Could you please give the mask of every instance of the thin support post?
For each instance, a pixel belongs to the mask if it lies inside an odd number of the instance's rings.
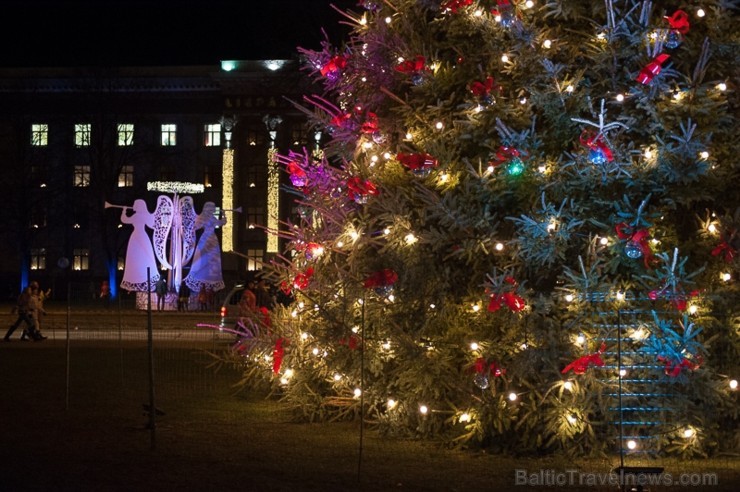
[[[66,380],[65,403],[65,410],[68,411],[69,409],[70,377],[70,320],[71,316],[70,297],[71,289],[69,279],[67,282],[67,300],[66,323]]]
[[[151,291],[151,281],[150,268],[147,268],[147,303],[148,321],[147,325],[148,337],[149,371],[149,425],[151,442],[150,449],[155,449],[156,445],[156,414],[155,397],[154,374],[154,360],[153,341],[152,318]]]
[[[622,389],[622,338],[621,323],[620,310],[617,308],[617,341],[618,373],[618,396],[619,418],[619,435],[620,457],[620,469],[624,469],[624,449],[623,412]]]
[[[362,465],[364,441],[364,387],[365,365],[365,299],[363,295],[363,300],[361,310],[361,320],[360,333],[361,337],[360,344],[361,367],[360,394],[360,417],[359,440],[357,474],[357,481],[360,482]]]

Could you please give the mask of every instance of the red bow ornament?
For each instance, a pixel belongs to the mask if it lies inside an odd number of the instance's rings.
[[[426,70],[426,62],[425,57],[421,55],[417,55],[414,60],[406,60],[400,63],[395,67],[396,71],[409,75],[420,73]]]
[[[685,11],[681,10],[677,10],[672,16],[666,16],[664,17],[672,28],[682,34],[687,34],[690,28],[689,17]]]
[[[606,350],[606,345],[603,341],[597,352],[579,358],[568,365],[560,372],[564,375],[571,370],[576,374],[584,374],[591,364],[600,367],[605,365],[600,355]]]
[[[449,0],[442,3],[441,7],[442,11],[448,10],[453,13],[457,13],[458,10],[464,7],[471,5],[473,0]]]
[[[521,160],[522,158],[526,159],[528,157],[528,153],[524,151],[520,151],[516,148],[504,146],[500,146],[499,149],[494,157],[489,163],[491,165],[495,167],[505,164],[513,160],[517,159]]]
[[[612,151],[608,146],[604,137],[602,134],[596,134],[590,130],[584,130],[579,138],[580,143],[591,151],[589,157],[594,164],[603,164],[606,162],[612,162],[614,159]]]
[[[371,181],[362,179],[362,178],[355,176],[347,180],[348,196],[357,203],[361,204],[366,203],[370,195],[377,195],[379,192],[376,187]]]
[[[483,375],[491,374],[495,377],[499,377],[504,375],[506,371],[504,368],[500,367],[496,361],[487,362],[486,358],[480,357],[475,362],[472,367],[473,371],[478,374],[485,374]]]
[[[296,161],[290,161],[287,166],[287,170],[290,175],[290,179],[293,186],[300,188],[306,186],[307,182],[307,174],[300,166]]]
[[[380,271],[375,272],[366,278],[363,284],[365,288],[378,288],[392,286],[398,279],[397,273],[391,269],[387,268]]]
[[[522,310],[526,307],[526,301],[515,293],[510,291],[509,292],[497,293],[492,294],[487,308],[488,312],[497,312],[504,304],[513,312],[518,312]],[[516,280],[512,277],[505,277],[504,282],[509,284],[516,288],[517,284]]]
[[[342,55],[337,55],[331,58],[330,58],[328,62],[321,67],[320,72],[322,76],[334,79],[341,75],[341,71],[346,67],[347,63],[347,58]]]
[[[723,240],[719,245],[712,249],[711,254],[712,256],[716,256],[723,255],[724,261],[731,264],[738,252],[729,244],[727,240]]]
[[[491,94],[494,89],[501,91],[501,87],[496,85],[493,76],[488,76],[483,82],[479,81],[475,81],[471,84],[470,89],[473,95],[479,99],[483,102],[488,103],[492,102]]]
[[[667,375],[673,377],[678,377],[684,368],[693,371],[699,368],[702,362],[702,358],[698,356],[696,364],[684,357],[679,363],[669,357],[659,356],[656,358],[665,365],[664,372]]]
[[[287,344],[287,340],[283,338],[277,338],[275,346],[273,352],[273,374],[278,374],[280,370],[283,361],[284,353],[284,344]]]
[[[650,83],[656,75],[657,76],[661,72],[663,64],[670,58],[670,55],[662,53],[655,57],[641,70],[636,79],[639,82],[646,85]]]
[[[404,153],[398,153],[395,158],[404,166],[410,170],[415,174],[421,176],[425,176],[429,174],[433,168],[438,167],[438,162],[434,157],[429,154],[423,153],[414,153],[410,154]]]

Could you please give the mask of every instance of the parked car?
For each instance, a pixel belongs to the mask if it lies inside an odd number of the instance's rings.
[[[225,297],[220,309],[220,319],[219,324],[220,328],[234,329],[237,325],[239,314],[239,308],[238,304],[241,299],[244,290],[247,284],[246,282],[237,282],[232,288]]]

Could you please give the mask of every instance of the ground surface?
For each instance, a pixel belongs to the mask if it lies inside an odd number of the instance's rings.
[[[0,437],[0,491],[208,491],[374,491],[397,490],[430,491],[509,490],[620,490],[615,486],[590,485],[588,481],[605,476],[618,462],[614,459],[573,461],[562,458],[519,458],[445,450],[431,443],[383,439],[367,427],[361,434],[359,423],[295,424],[280,405],[259,395],[238,394],[232,386],[237,376],[228,369],[213,370],[207,353],[227,343],[217,336],[185,337],[198,323],[215,319],[214,314],[152,314],[153,330],[158,332],[150,358],[145,336],[131,337],[128,333],[147,333],[147,313],[106,311],[64,311],[53,311],[45,321],[49,341],[0,343]],[[677,480],[682,473],[713,474],[719,485],[651,488],[660,491],[735,491],[740,483],[740,460],[725,457],[687,462],[661,460],[660,464]],[[153,433],[142,405],[150,401],[153,380],[155,406],[166,412],[156,419]],[[517,475],[526,475],[528,486],[517,486]],[[65,338],[68,321],[71,326],[69,344]],[[686,477],[699,481],[701,474]],[[150,360],[154,376],[150,379]]]

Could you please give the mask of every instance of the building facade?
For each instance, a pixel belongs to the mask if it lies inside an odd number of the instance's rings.
[[[5,206],[0,209],[3,225],[0,258],[0,287],[4,298],[13,298],[31,279],[51,288],[57,298],[83,299],[96,297],[100,283],[109,281],[115,297],[123,272],[127,240],[132,230],[121,223],[121,212],[137,199],[144,199],[152,212],[159,193],[148,188],[156,181],[203,184],[203,193],[192,195],[197,213],[206,201],[214,202],[228,222],[219,232],[223,248],[222,265],[227,288],[282,251],[277,235],[267,233],[292,214],[294,196],[282,191],[287,176],[274,156],[317,146],[317,138],[307,126],[305,116],[290,102],[299,100],[310,82],[300,73],[297,61],[223,61],[221,66],[175,67],[64,68],[0,69],[0,163],[4,173]]]

